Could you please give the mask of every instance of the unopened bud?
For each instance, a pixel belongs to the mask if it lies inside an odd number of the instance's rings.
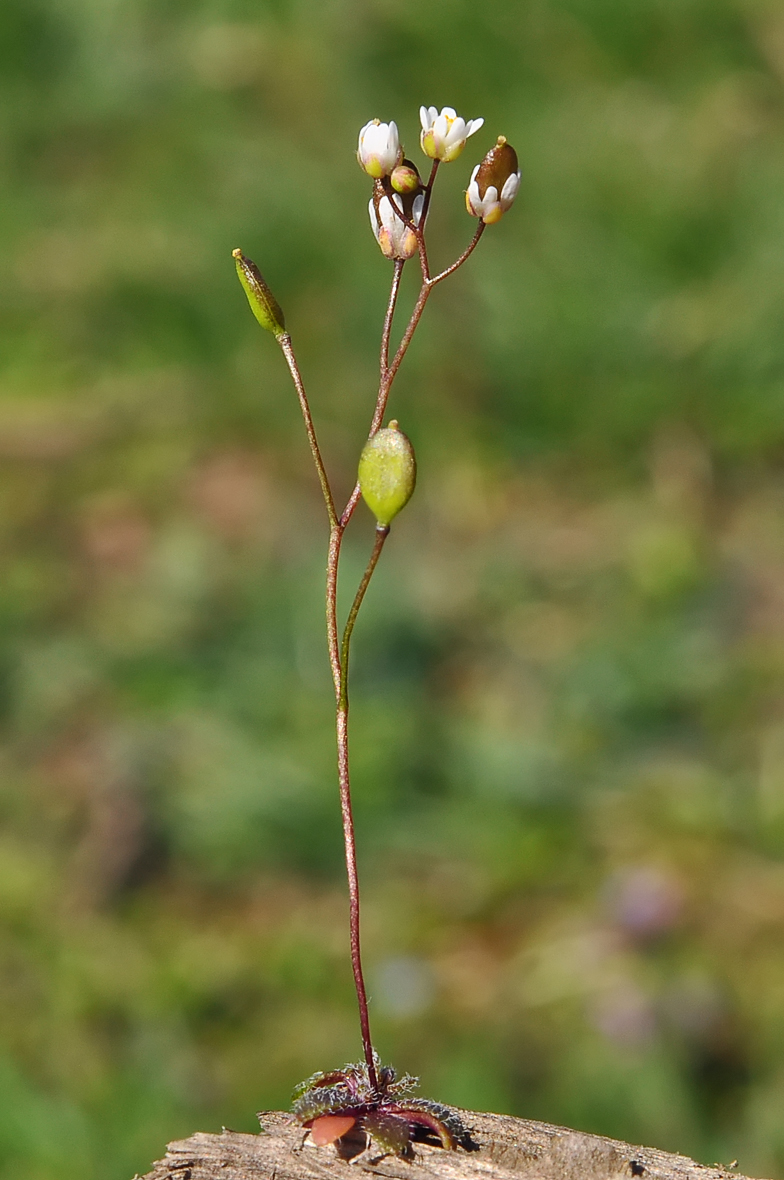
[[[504,136],[499,136],[496,144],[486,155],[481,163],[474,168],[466,194],[466,206],[469,213],[480,218],[488,225],[498,221],[513,203],[519,187],[521,175],[516,153]]]
[[[377,180],[374,185],[374,191],[368,207],[372,230],[385,257],[391,260],[405,260],[413,256],[418,250],[418,240],[413,228],[419,226],[423,212],[425,196],[424,192],[402,196],[394,193],[387,195],[381,182]]]
[[[390,176],[390,180],[392,187],[397,193],[406,195],[418,192],[422,186],[420,177],[417,168],[410,160],[405,159],[394,168]]]
[[[406,435],[399,429],[397,421],[392,420],[388,427],[380,430],[367,441],[360,457],[358,476],[360,489],[366,503],[375,516],[380,526],[387,527],[409,500],[414,490],[416,479],[416,462],[413,447]]]
[[[285,334],[285,325],[284,314],[256,265],[241,252],[239,248],[233,251],[238,277],[247,296],[252,312],[262,327],[279,337]]]

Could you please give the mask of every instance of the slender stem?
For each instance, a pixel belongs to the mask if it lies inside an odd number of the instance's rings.
[[[361,496],[361,491],[359,483],[357,482],[348,500],[340,519],[341,527],[345,528],[352,516]]]
[[[433,162],[429,179],[427,183],[423,188],[424,196],[422,210],[418,225],[397,206],[400,198],[396,196],[388,181],[384,182],[390,206],[395,216],[407,227],[413,232],[416,238],[423,278],[423,282],[428,282],[430,278],[429,264],[424,233],[427,215],[431,198],[432,190],[440,161],[436,159]]]
[[[452,274],[468,259],[478,243],[485,229],[485,223],[479,219],[475,233],[470,243],[466,249],[461,255],[453,264],[437,275],[429,279],[428,283],[430,287],[434,286],[439,283]]]
[[[389,533],[389,526],[377,525],[376,529],[374,546],[371,556],[358,588],[344,628],[341,646],[341,667],[342,689],[341,703],[348,707],[348,668],[351,637],[359,610],[378,561],[386,539]]]
[[[297,391],[310,446],[325,501],[330,527],[325,597],[328,647],[336,701],[336,732],[340,797],[349,895],[351,960],[358,1003],[363,1047],[371,1088],[378,1092],[378,1080],[370,1031],[368,1003],[361,959],[360,930],[360,900],[350,780],[348,730],[349,697],[348,686],[350,645],[356,619],[389,532],[389,526],[377,526],[374,547],[350,609],[341,640],[338,627],[338,573],[344,532],[361,497],[358,483],[339,518],[321,455],[306,393],[289,335],[284,333],[278,338]],[[392,385],[418,325],[432,288],[459,268],[472,253],[484,229],[484,224],[480,221],[472,241],[455,263],[435,277],[430,276],[424,233],[432,188],[440,163],[436,160],[433,164],[425,196],[419,227],[415,227],[422,270],[422,285],[408,323],[391,362],[389,358],[391,333],[404,261],[396,260],[382,331],[379,388],[369,434],[371,438],[381,427]]]
[[[368,436],[370,438],[381,428],[392,384],[418,324],[431,289],[431,284],[423,284],[410,319],[392,362],[387,367],[381,378],[376,405]],[[351,519],[361,496],[359,484],[357,482],[338,521],[341,528],[345,528]]]
[[[368,1002],[361,959],[360,924],[360,898],[350,780],[348,732],[349,699],[348,694],[348,667],[351,636],[360,607],[390,528],[378,526],[374,548],[351,607],[343,634],[340,656],[340,683],[336,714],[340,795],[350,907],[350,941],[352,966],[358,1002],[363,1048],[371,1087],[377,1091],[378,1084],[372,1040],[370,1032]]]
[[[384,376],[390,363],[390,335],[392,331],[392,321],[394,317],[394,310],[398,301],[398,292],[400,288],[400,277],[406,262],[405,258],[395,258],[394,263],[394,272],[392,276],[392,287],[390,291],[390,300],[387,304],[384,319],[384,327],[381,331],[381,359],[380,364],[381,380],[384,380]]]
[[[297,392],[311,450],[321,486],[331,527],[334,528],[337,523],[337,515],[327,474],[321,455],[306,393],[293,349],[290,335],[286,333],[276,337],[286,359]]]
[[[348,709],[342,706],[337,709],[336,723],[340,796],[350,908],[350,943],[353,974],[358,1002],[363,1049],[371,1086],[375,1092],[378,1087],[374,1055],[369,1024],[368,1002],[361,962],[360,933],[360,902],[356,855],[355,837],[349,778]]]
[[[393,276],[389,299],[384,321],[382,332],[380,360],[380,372],[382,382],[388,368],[389,360],[389,344],[392,325],[402,272],[405,260],[395,260]]]
[[[340,799],[349,896],[350,943],[352,967],[359,1009],[363,1048],[371,1086],[375,1090],[378,1084],[369,1021],[368,1003],[361,959],[360,928],[360,899],[353,814],[351,798],[348,734],[348,662],[351,636],[359,609],[390,528],[377,528],[374,548],[348,616],[341,644],[338,643],[337,602],[338,569],[345,524],[338,522],[331,528],[327,568],[326,605],[328,642],[336,699],[336,730]]]
[[[416,236],[422,274],[422,281],[426,284],[430,280],[429,262],[425,237],[420,225],[414,231]]]
[[[417,239],[423,282],[426,283],[430,277],[429,263],[425,235],[425,228],[434,184],[440,163],[439,159],[433,159],[430,176],[426,185],[422,213],[419,224],[415,231]]]
[[[394,357],[389,367],[384,381],[382,381],[373,421],[372,434],[378,429],[383,418],[391,386],[417,327],[426,303],[430,293],[430,283],[423,283],[409,321]]]
[[[337,585],[341,547],[345,525],[338,521],[330,530],[326,579],[326,613],[328,648],[336,700],[340,701],[342,690],[342,678],[337,616],[338,602]]]
[[[432,164],[430,176],[425,187],[425,197],[420,224],[423,230],[425,225],[429,209],[432,191],[436,176],[439,168],[440,160],[434,159]]]
[[[350,905],[350,941],[352,965],[359,1010],[362,1040],[370,1084],[374,1091],[379,1088],[369,1024],[368,1003],[361,962],[359,893],[354,826],[350,791],[348,737],[348,702],[346,677],[342,667],[337,618],[337,585],[340,554],[345,524],[338,520],[328,479],[318,444],[307,397],[289,336],[285,334],[278,338],[297,390],[311,450],[323,492],[330,523],[330,535],[327,566],[326,606],[328,646],[337,704],[336,729],[340,798]],[[350,633],[365,590],[373,569],[364,577],[362,593],[356,602],[348,638],[344,637],[346,668]],[[397,290],[394,284],[387,317],[391,320]]]
[[[331,527],[327,568],[326,603],[328,646],[336,699],[336,734],[340,801],[349,897],[349,917],[351,961],[359,1010],[361,1034],[370,1083],[374,1091],[378,1088],[374,1054],[370,1032],[367,994],[362,970],[360,938],[360,902],[355,837],[350,784],[348,734],[348,699],[346,678],[342,662],[337,619],[337,586],[339,562],[345,525],[339,521]]]

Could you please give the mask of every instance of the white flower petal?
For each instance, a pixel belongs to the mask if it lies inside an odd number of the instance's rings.
[[[521,176],[519,171],[510,175],[505,182],[502,189],[500,197],[501,204],[507,209],[515,199],[519,187]]]
[[[383,196],[379,202],[378,214],[382,228],[390,231],[393,226],[396,219],[388,197]]]
[[[445,139],[446,145],[450,146],[466,138],[466,124],[462,118],[456,117],[451,124],[446,134]]]

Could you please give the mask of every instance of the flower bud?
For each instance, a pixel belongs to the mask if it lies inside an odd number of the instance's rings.
[[[262,327],[279,337],[285,334],[285,325],[284,314],[256,265],[241,252],[239,248],[233,251],[238,276],[247,296],[252,312]]]
[[[403,159],[401,163],[394,168],[390,176],[390,182],[393,189],[400,194],[406,194],[417,193],[422,187],[421,178],[415,165],[409,159]]]
[[[516,153],[503,136],[499,136],[495,146],[488,152],[483,160],[473,171],[466,195],[466,206],[469,213],[482,219],[485,224],[492,224],[498,221],[513,203],[519,187],[521,175]]]
[[[379,179],[390,174],[402,158],[402,151],[399,140],[398,130],[394,122],[381,123],[377,118],[364,125],[359,134],[357,158],[362,169],[375,179]]]
[[[399,428],[397,421],[392,420],[387,428],[381,429],[367,441],[360,457],[358,476],[361,493],[380,526],[387,527],[400,510],[406,505],[414,490],[416,479],[416,462],[413,448],[408,438]]]
[[[385,257],[389,259],[405,260],[411,257],[417,252],[418,246],[417,237],[410,225],[405,224],[404,218],[415,226],[420,224],[424,203],[424,192],[402,196],[394,193],[390,197],[386,194],[380,181],[375,182],[373,196],[368,206],[372,230]]]
[[[422,127],[420,141],[423,152],[430,158],[446,162],[452,161],[460,155],[464,148],[468,137],[480,129],[484,122],[482,118],[466,121],[457,115],[453,108],[444,107],[439,115],[437,108],[421,106],[420,111],[420,119]]]

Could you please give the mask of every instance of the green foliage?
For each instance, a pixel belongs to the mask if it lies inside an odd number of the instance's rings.
[[[784,637],[781,449],[784,441],[784,21],[769,0],[540,0],[530,3],[176,0],[4,0],[0,8],[0,818],[0,1177],[5,1180],[130,1180],[174,1138],[197,1129],[254,1128],[254,1110],[286,1104],[294,1080],[358,1054],[323,626],[324,511],[284,362],[248,314],[228,254],[241,241],[286,309],[335,487],[351,489],[375,388],[378,341],[390,276],[367,225],[367,181],[353,159],[359,127],[371,117],[395,118],[415,159],[419,103],[449,104],[487,124],[439,177],[430,248],[434,266],[449,264],[471,237],[462,194],[474,164],[501,133],[516,145],[524,176],[518,200],[460,275],[434,293],[389,407],[417,444],[419,493],[392,533],[356,629],[352,742],[366,949],[378,1049],[441,1101],[501,1109],[729,1161],[751,1174],[784,1176],[784,869]],[[372,522],[357,523],[341,588],[351,594],[372,546]]]

